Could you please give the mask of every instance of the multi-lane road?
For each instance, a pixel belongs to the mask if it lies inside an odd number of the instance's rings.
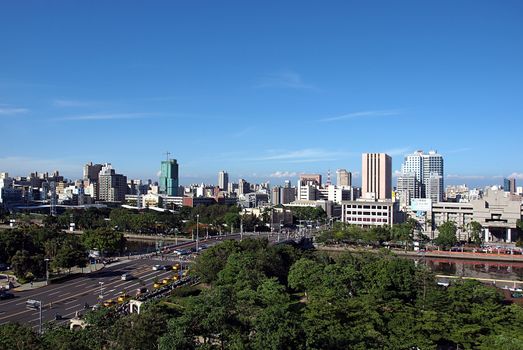
[[[116,299],[118,295],[124,291],[134,297],[138,288],[144,286],[151,290],[155,280],[171,277],[176,273],[171,269],[154,271],[152,267],[157,264],[162,265],[174,265],[174,255],[169,253],[173,250],[169,249],[164,256],[170,261],[160,260],[154,260],[159,257],[149,256],[144,259],[133,258],[110,265],[101,270],[87,274],[82,275],[70,280],[30,290],[15,292],[15,299],[0,300],[0,325],[9,322],[16,322],[28,324],[36,329],[40,323],[39,310],[27,309],[26,304],[28,300],[36,300],[42,302],[42,323],[51,322],[62,323],[75,316],[77,312],[82,313],[86,303],[90,306],[95,305],[102,294],[103,300]],[[232,235],[203,239],[199,242],[204,244],[213,245],[224,239],[241,239],[241,234]],[[269,237],[265,234],[260,235],[246,234],[242,237],[268,237],[271,242],[278,241],[277,236]],[[177,248],[187,249],[195,246],[195,242],[189,242],[178,245]],[[126,281],[121,278],[124,273],[131,274],[134,278]],[[54,319],[57,314],[62,316],[64,320],[58,321]],[[181,264],[187,268],[186,263]]]
[[[42,321],[45,322],[54,320],[56,314],[62,315],[66,320],[74,316],[76,312],[83,312],[85,304],[93,305],[98,302],[100,294],[104,295],[102,300],[116,299],[119,294],[124,291],[134,296],[138,288],[144,286],[151,290],[154,280],[172,277],[176,273],[172,269],[153,271],[152,267],[156,264],[166,264],[166,261],[144,260],[123,261],[113,266],[109,266],[102,270],[95,272],[61,283],[19,292],[15,292],[15,298],[0,301],[0,324],[11,322],[25,323],[37,328],[39,324],[39,311],[26,308],[26,303],[29,299],[41,301],[42,305]],[[123,273],[129,273],[135,278],[127,281],[120,279]]]

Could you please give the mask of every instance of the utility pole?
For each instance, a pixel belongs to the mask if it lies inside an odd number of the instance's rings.
[[[244,240],[243,239],[243,217],[241,217],[240,230],[240,241]]]
[[[46,271],[46,285],[50,284],[49,283],[49,271],[48,264],[50,260],[49,258],[45,258],[44,261],[45,261]]]
[[[198,252],[198,248],[199,232],[199,214],[196,215],[197,219],[196,236],[196,252]]]

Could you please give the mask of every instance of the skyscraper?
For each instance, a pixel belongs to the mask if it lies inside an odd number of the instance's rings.
[[[342,187],[348,187],[352,186],[352,174],[345,169],[339,169],[336,171],[337,177],[337,186]]]
[[[431,191],[432,195],[429,196],[428,191],[429,184],[432,177],[438,176],[439,186],[442,192],[444,188],[444,182],[443,178],[444,174],[444,164],[443,157],[435,151],[429,151],[429,153],[422,155],[423,164],[422,173],[422,191],[424,190],[423,194],[425,198],[436,198],[434,195],[434,191]],[[435,202],[443,200],[443,195],[441,195],[439,200],[435,201]]]
[[[176,159],[167,159],[169,160],[162,161],[161,164],[160,176],[159,181],[160,193],[165,194],[169,196],[177,196],[178,194],[179,177],[178,176],[178,164]]]
[[[363,197],[373,197],[377,199],[392,199],[392,160],[390,156],[384,153],[364,153],[362,156],[362,193]]]
[[[411,191],[409,193],[409,198],[432,198],[435,203],[443,200],[444,176],[444,164],[443,157],[435,151],[430,151],[427,155],[420,150],[405,156],[401,171],[402,175],[398,179],[398,190],[404,190],[407,183],[404,181],[408,178],[408,187]],[[412,184],[412,176],[414,175],[418,184]],[[439,181],[437,186],[430,182]],[[439,194],[435,194],[436,188],[439,188]],[[417,185],[419,190],[414,190]]]
[[[228,189],[228,182],[229,184],[228,178],[228,174],[227,172],[222,170],[218,174],[218,185],[221,191],[227,191]]]

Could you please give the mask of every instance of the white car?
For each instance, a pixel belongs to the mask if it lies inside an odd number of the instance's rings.
[[[121,280],[126,281],[133,279],[133,276],[129,273],[125,273],[121,275]]]
[[[166,268],[162,265],[154,265],[152,268],[153,271],[163,270]]]

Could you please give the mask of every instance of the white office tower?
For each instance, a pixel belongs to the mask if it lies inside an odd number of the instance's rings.
[[[425,188],[425,198],[432,198],[428,194],[427,188],[431,182],[430,178],[434,176],[439,176],[439,182],[440,192],[443,192],[444,186],[443,175],[444,177],[444,164],[443,157],[435,151],[431,151],[427,154],[423,154],[423,178],[422,182]],[[442,201],[443,196],[441,196],[438,201]],[[434,198],[432,202],[436,202]],[[434,191],[430,192],[434,194]]]
[[[431,151],[427,154],[425,154],[420,150],[406,156],[405,157],[404,162],[401,168],[401,175],[403,176],[398,177],[398,191],[403,190],[409,190],[408,196],[411,198],[431,198],[434,194],[434,187],[431,191],[431,197],[428,194],[430,183],[430,177],[437,175],[439,183],[438,186],[440,188],[439,192],[443,192],[444,184],[443,180],[444,174],[444,164],[443,157],[435,151]],[[412,183],[412,176],[413,174],[418,182],[419,191],[415,191],[416,185]],[[437,202],[442,201],[443,198],[442,194],[439,200],[434,201]]]

